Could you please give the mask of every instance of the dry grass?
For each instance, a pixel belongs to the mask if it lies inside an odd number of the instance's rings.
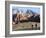
[[[32,24],[34,29],[35,28],[35,24],[37,24],[37,28],[38,28],[40,27],[40,23],[34,22],[23,22],[25,23],[20,23],[12,25],[13,29],[12,27],[13,31],[22,30],[32,30]]]

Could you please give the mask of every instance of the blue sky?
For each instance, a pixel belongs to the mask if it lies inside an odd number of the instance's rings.
[[[36,13],[40,14],[40,8],[32,7],[16,7],[18,8],[14,7],[13,6],[14,11],[16,9],[21,10],[25,12],[27,11],[27,9],[31,10]]]

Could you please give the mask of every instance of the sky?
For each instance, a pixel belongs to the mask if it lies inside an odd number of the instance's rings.
[[[26,12],[28,9],[31,10],[36,13],[40,14],[40,8],[32,7],[16,7],[18,8],[14,7],[11,9],[14,9],[13,12],[14,13],[16,9],[21,10],[19,11],[23,10],[21,11]]]

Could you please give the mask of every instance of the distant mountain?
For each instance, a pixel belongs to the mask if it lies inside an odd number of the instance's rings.
[[[33,14],[33,15],[36,14],[38,13],[31,11],[33,10],[27,9],[28,10],[24,12],[23,10],[13,9],[14,13],[20,13],[20,12],[22,13]]]
[[[26,13],[30,15],[31,15],[28,19],[30,20],[28,21],[40,22],[40,14],[38,14],[34,12],[31,10],[27,10],[27,12]]]
[[[27,10],[26,13],[28,14],[39,15],[41,15],[37,13],[32,11],[33,10]]]
[[[27,10],[26,13],[29,14],[36,14],[31,10]]]
[[[25,21],[26,20],[26,21],[32,21],[32,22],[40,22],[40,14],[38,14],[32,11],[32,10],[28,10],[26,11],[26,14],[24,13],[24,14],[22,14],[23,12],[22,10],[16,10],[17,13],[21,13],[21,14],[19,14],[19,15],[17,14],[17,15],[13,15],[13,20],[15,20],[16,18],[19,18],[19,21]],[[18,21],[18,19],[17,20]],[[27,15],[26,15],[27,14]],[[18,17],[17,16],[18,16]],[[14,19],[15,18],[15,19]]]

